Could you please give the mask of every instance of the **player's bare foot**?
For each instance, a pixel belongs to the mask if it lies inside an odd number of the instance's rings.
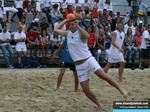
[[[123,94],[124,98],[127,98],[128,94],[129,93],[125,90],[122,90],[122,96]]]

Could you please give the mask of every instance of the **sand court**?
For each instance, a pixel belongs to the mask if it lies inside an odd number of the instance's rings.
[[[59,72],[59,68],[48,68],[44,69],[0,69],[0,112],[97,112],[95,106],[85,95],[82,91],[81,87],[79,85],[79,92],[74,92],[74,78],[72,72],[67,70],[63,78],[62,83],[59,90],[55,91],[56,87],[56,83]],[[125,88],[126,88],[129,93],[128,98],[124,99],[120,93],[106,82],[98,78],[95,74],[91,73],[92,78],[90,82],[92,92],[94,92],[98,99],[104,106],[107,112],[108,112],[112,109],[113,101],[150,101],[150,91],[149,87],[150,83],[150,69],[141,70],[137,69],[133,71],[129,69],[125,69],[124,74],[124,81],[120,84]],[[118,77],[117,72],[118,74],[118,69],[111,69],[108,73],[117,79]]]

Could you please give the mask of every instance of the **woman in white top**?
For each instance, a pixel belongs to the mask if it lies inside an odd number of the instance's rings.
[[[21,56],[23,53],[24,57],[24,60],[26,60],[27,54],[27,48],[25,43],[26,41],[26,34],[22,32],[23,28],[23,26],[18,26],[18,33],[17,31],[14,35],[14,37],[16,44],[16,49],[18,57],[18,64],[21,64]]]
[[[94,94],[90,89],[89,83],[90,75],[90,71],[94,72],[96,75],[104,80],[105,80],[110,84],[119,90],[121,94],[125,97],[127,97],[127,91],[126,91],[120,87],[118,83],[117,83],[113,77],[105,73],[98,63],[92,55],[90,51],[88,50],[87,41],[87,40],[90,36],[84,29],[79,26],[79,22],[75,20],[75,21],[67,19],[66,19],[62,21],[54,31],[59,35],[66,37],[67,37],[67,43],[69,52],[72,58],[75,63],[78,75],[78,76],[81,86],[87,97],[97,105],[99,110],[101,110],[101,108],[102,104],[100,103],[99,102]],[[68,22],[70,22],[70,26],[69,29],[71,30],[66,31],[61,29],[62,26]]]

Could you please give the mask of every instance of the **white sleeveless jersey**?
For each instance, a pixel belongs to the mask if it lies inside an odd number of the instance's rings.
[[[77,61],[85,59],[93,55],[91,53],[88,49],[89,49],[87,45],[87,39],[83,38],[81,35],[80,31],[78,29],[77,31],[73,33],[70,31],[68,32],[67,37],[67,41],[68,49],[72,59],[73,59],[74,62]]]
[[[116,34],[116,38],[115,42],[121,49],[124,42],[125,34],[124,32],[120,32],[117,30],[113,32],[117,33]],[[111,44],[110,48],[109,49],[108,53],[112,55],[118,55],[122,53],[115,47]]]

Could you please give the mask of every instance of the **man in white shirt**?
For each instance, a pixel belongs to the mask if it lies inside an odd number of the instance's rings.
[[[10,68],[15,68],[13,67],[14,63],[14,54],[11,46],[9,42],[10,42],[11,39],[10,34],[7,30],[7,26],[5,25],[4,24],[3,31],[4,32],[0,33],[0,47],[3,53],[7,67]],[[8,57],[7,51],[8,52],[10,57]]]
[[[112,37],[111,46],[108,52],[109,56],[108,54],[108,62],[104,69],[105,72],[107,73],[109,69],[112,65],[114,63],[115,63],[119,62],[120,66],[119,67],[119,82],[121,82],[123,78],[122,77],[124,69],[125,63],[125,61],[123,55],[124,49],[123,51],[124,41],[125,35],[123,31],[123,23],[118,23],[117,25],[118,29],[117,27],[118,30],[114,31],[111,36]]]
[[[150,23],[147,27],[147,30],[144,31],[142,35],[142,39],[141,50],[141,57],[139,67],[141,69],[143,69],[142,64],[143,59],[148,59],[148,66],[150,69]]]
[[[21,56],[23,53],[24,59],[26,62],[27,54],[27,49],[25,41],[26,43],[26,34],[22,32],[23,27],[21,25],[19,26],[18,27],[18,33],[17,31],[14,35],[14,39],[16,43],[16,49],[18,56],[18,66],[20,66],[21,62]]]
[[[41,0],[41,5],[40,5],[42,10],[46,15],[49,23],[50,22],[51,22],[50,12],[52,8],[52,0]]]
[[[124,25],[124,33],[127,34],[128,29],[131,28],[132,30],[132,35],[135,36],[135,26],[134,28],[133,23],[131,19],[130,19],[126,25]]]

